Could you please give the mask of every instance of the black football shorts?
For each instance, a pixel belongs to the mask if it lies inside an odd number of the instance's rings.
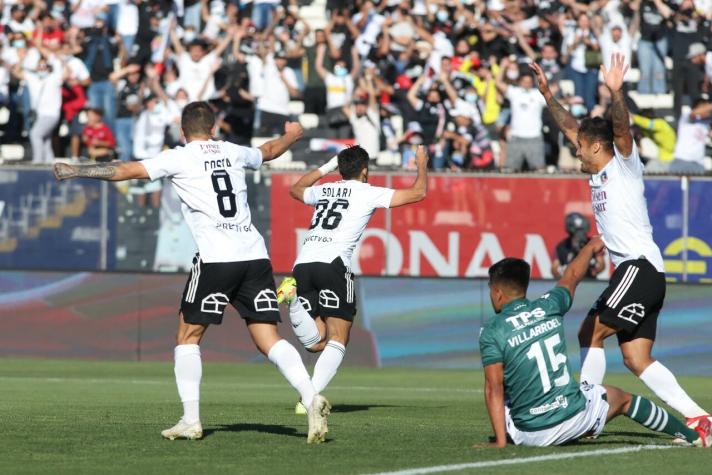
[[[356,310],[354,277],[350,269],[345,266],[341,258],[338,257],[330,263],[314,262],[297,264],[292,271],[297,283],[297,294],[302,304],[312,317],[337,317],[353,322]]]

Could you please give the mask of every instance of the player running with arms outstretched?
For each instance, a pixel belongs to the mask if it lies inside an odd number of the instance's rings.
[[[416,154],[417,177],[410,188],[397,190],[372,186],[367,183],[369,159],[368,153],[358,145],[342,151],[325,165],[304,175],[292,186],[290,193],[292,197],[315,208],[310,227],[294,266],[293,277],[285,279],[278,289],[278,299],[288,302],[290,319],[296,335],[309,352],[322,352],[315,365],[312,381],[317,392],[323,391],[334,376],[344,357],[356,309],[354,279],[351,270],[352,255],[373,213],[379,208],[392,208],[419,202],[425,198],[427,190],[427,170],[428,156],[424,147],[418,147]],[[317,181],[337,168],[343,180],[314,186]]]
[[[55,164],[55,175],[60,180],[78,177],[87,177],[113,181],[169,178],[181,200],[183,215],[199,248],[181,301],[175,357],[175,374],[178,391],[184,408],[184,415],[175,426],[162,432],[163,437],[197,439],[203,435],[199,414],[199,392],[202,370],[199,344],[209,324],[221,324],[225,307],[231,303],[246,321],[248,330],[258,350],[267,356],[300,395],[309,415],[308,443],[324,442],[329,404],[315,389],[297,350],[277,333],[277,323],[280,319],[272,269],[263,238],[251,222],[245,180],[245,169],[258,169],[262,163],[277,158],[302,137],[303,129],[297,123],[286,123],[284,135],[256,148],[247,148],[227,142],[213,140],[216,129],[214,112],[206,102],[192,102],[182,112],[181,127],[187,144],[161,153],[156,157],[138,162],[113,163],[102,165],[74,166],[63,164]]]
[[[567,268],[557,287],[539,298],[531,301],[526,298],[530,275],[530,265],[521,259],[505,258],[489,268],[490,299],[496,314],[484,327],[480,336],[480,349],[485,378],[485,401],[495,435],[492,446],[503,447],[507,445],[507,434],[516,445],[540,446],[559,445],[589,435],[598,436],[608,421],[620,415],[624,415],[650,429],[671,435],[697,447],[709,447],[712,439],[709,433],[709,421],[704,420],[694,430],[646,398],[628,393],[615,387],[584,383],[580,386],[573,377],[567,358],[563,321],[563,316],[570,308],[577,284],[586,276],[591,258],[604,248],[600,237],[594,237]]]
[[[643,165],[630,131],[629,115],[622,89],[627,66],[622,55],[612,54],[610,71],[602,66],[601,70],[605,84],[611,92],[611,122],[600,118],[586,118],[580,123],[553,97],[542,69],[536,64],[531,65],[537,76],[539,87],[557,124],[568,139],[577,146],[577,156],[581,163],[581,170],[590,175],[591,198],[596,224],[616,268],[608,286],[601,295],[582,324],[579,334],[581,350],[581,381],[601,385],[605,374],[606,365],[603,341],[615,333],[626,367],[642,380],[659,398],[685,416],[688,426],[693,427],[702,420],[710,420],[709,414],[691,399],[668,369],[651,356],[656,333],[657,320],[664,301],[666,285],[662,255],[654,242],[644,194]]]

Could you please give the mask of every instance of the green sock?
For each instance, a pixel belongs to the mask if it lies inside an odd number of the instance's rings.
[[[698,433],[692,429],[688,428],[682,421],[671,415],[664,409],[656,405],[651,401],[643,397],[637,395],[633,395],[629,409],[625,415],[630,418],[651,430],[668,434],[675,437],[684,439],[690,443],[699,438]]]

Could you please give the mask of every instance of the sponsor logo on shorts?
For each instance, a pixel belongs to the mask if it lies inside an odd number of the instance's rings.
[[[201,305],[201,312],[206,313],[222,314],[229,301],[228,297],[222,293],[213,293],[202,299]]]
[[[301,296],[299,296],[298,299],[302,306],[307,312],[311,312],[312,311],[312,307],[310,301],[307,299]]]
[[[276,295],[274,291],[270,289],[264,289],[258,293],[254,300],[255,311],[259,312],[278,311],[279,309]]]
[[[622,319],[630,322],[636,325],[645,317],[645,308],[642,304],[638,303],[632,303],[622,308],[620,312],[618,313],[618,317]]]
[[[327,289],[319,291],[319,302],[322,307],[327,308],[331,308],[335,309],[339,308],[340,304],[340,300],[337,294],[331,290]]]
[[[536,407],[530,408],[529,412],[533,415],[538,415],[562,408],[568,408],[568,399],[564,396],[559,395],[553,402],[544,404],[540,406]]]

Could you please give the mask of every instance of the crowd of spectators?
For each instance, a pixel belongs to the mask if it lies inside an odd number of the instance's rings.
[[[606,115],[609,97],[599,81],[599,65],[606,65],[612,53],[621,52],[639,70],[639,79],[627,87],[639,94],[673,94],[672,110],[640,109],[630,100],[638,138],[646,138],[657,146],[657,157],[651,157],[651,170],[701,171],[712,111],[708,95],[712,90],[712,0],[320,0],[326,15],[321,24],[299,14],[309,2],[293,0],[0,0],[0,106],[10,110],[2,137],[3,143],[30,141],[32,162],[48,163],[58,156],[99,160],[141,160],[180,142],[180,111],[189,101],[208,100],[219,114],[219,136],[248,145],[253,137],[277,134],[290,117],[290,101],[303,101],[305,114],[317,114],[327,148],[354,139],[375,159],[385,151],[399,158],[402,167],[411,167],[417,145],[428,145],[434,169],[521,170],[554,169],[558,165],[563,143],[527,65],[531,60],[540,63],[557,94],[575,116]],[[564,79],[573,85],[573,92],[557,87]]]

